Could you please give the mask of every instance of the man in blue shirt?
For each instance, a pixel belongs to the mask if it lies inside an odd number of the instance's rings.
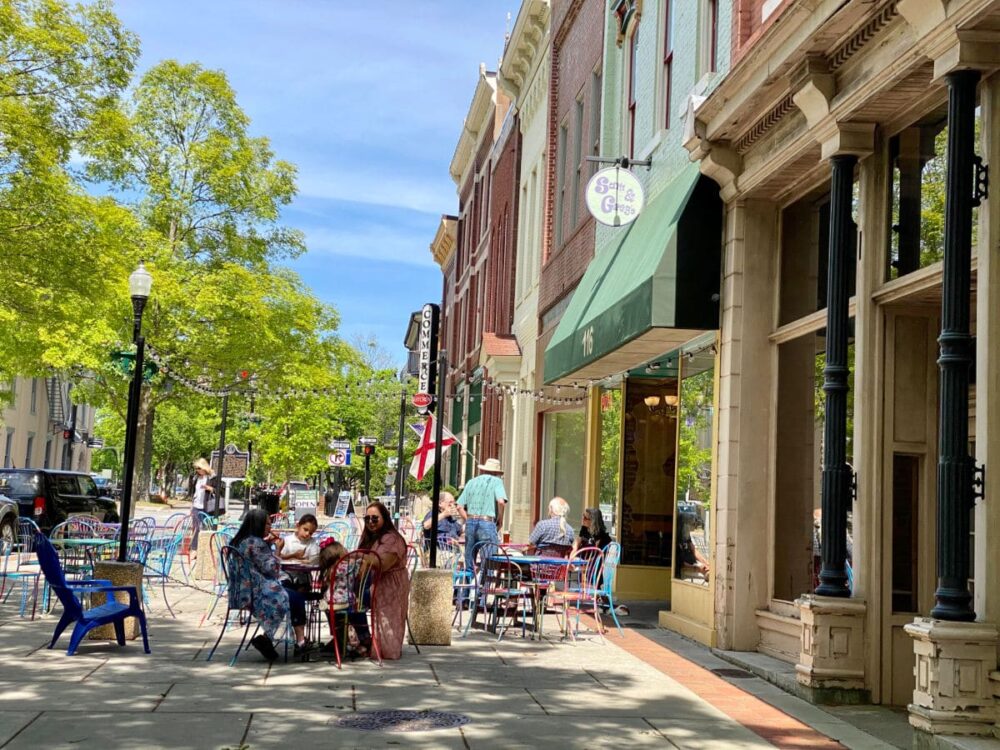
[[[458,500],[459,511],[465,523],[465,554],[466,570],[471,571],[473,567],[473,553],[477,543],[486,542],[499,543],[497,528],[502,524],[507,497],[501,477],[503,473],[499,459],[489,458],[485,463],[479,466],[480,474],[468,482]]]
[[[450,492],[442,491],[440,495],[440,509],[438,521],[438,538],[439,546],[442,541],[447,540],[458,541],[462,534],[463,530],[456,504],[455,498]],[[423,534],[425,541],[425,547],[429,545],[433,510],[429,510],[422,521]]]

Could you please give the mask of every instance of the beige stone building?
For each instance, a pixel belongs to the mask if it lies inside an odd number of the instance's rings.
[[[91,464],[91,450],[86,443],[93,433],[95,411],[92,406],[72,403],[70,386],[56,377],[42,378],[16,377],[9,387],[13,395],[12,403],[0,412],[0,432],[3,468],[50,468],[89,472]],[[64,437],[72,432],[75,439],[71,442]]]
[[[724,82],[693,110],[686,145],[703,172],[719,184],[725,207],[714,551],[716,643],[724,649],[762,652],[795,665],[799,683],[819,698],[861,697],[879,703],[909,707],[911,723],[928,733],[996,734],[997,625],[1000,621],[1000,474],[989,459],[1000,450],[1000,264],[1000,192],[986,189],[985,172],[1000,162],[1000,3],[980,0],[900,0],[887,2],[737,3],[736,16],[759,14],[751,33],[734,35],[732,67]],[[841,435],[832,430],[831,393],[846,395]],[[974,466],[987,466],[980,489],[986,500],[973,496]],[[845,596],[815,596],[816,587],[837,590]],[[831,496],[846,497],[842,516]]]

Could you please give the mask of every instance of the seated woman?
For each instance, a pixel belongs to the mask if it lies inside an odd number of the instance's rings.
[[[379,502],[371,502],[364,513],[365,529],[359,543],[359,548],[374,551],[379,557],[372,555],[368,559],[371,564],[379,565],[381,570],[379,581],[376,614],[379,651],[383,659],[393,660],[401,658],[403,641],[407,619],[410,584],[407,568],[407,546],[404,539],[395,528],[390,514],[386,506]]]
[[[563,557],[568,557],[573,548],[575,533],[573,528],[566,522],[565,518],[569,510],[569,504],[561,497],[554,497],[549,504],[549,518],[538,522],[529,537],[528,553],[546,556]]]
[[[247,606],[253,602],[253,615],[258,621],[265,633],[252,639],[251,644],[269,661],[277,660],[278,654],[274,644],[275,636],[290,612],[296,642],[295,649],[296,655],[306,648],[304,632],[306,622],[305,601],[299,592],[284,588],[280,581],[280,564],[269,546],[274,540],[268,515],[264,510],[255,509],[248,512],[230,546],[236,549],[246,562],[248,570],[240,570],[234,578],[230,573],[231,601],[241,606]]]
[[[606,528],[601,511],[597,508],[586,508],[583,514],[580,531],[573,549],[574,553],[579,549],[589,547],[596,547],[603,550],[612,540]]]
[[[699,551],[692,538],[692,533],[697,523],[697,518],[693,513],[681,512],[678,516],[679,524],[677,538],[676,568],[675,575],[682,579],[697,579],[708,581],[710,570],[709,563]]]

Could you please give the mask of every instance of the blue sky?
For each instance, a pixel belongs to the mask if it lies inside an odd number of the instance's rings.
[[[284,222],[306,231],[309,252],[292,264],[320,298],[338,307],[344,337],[372,334],[402,363],[402,340],[409,314],[425,302],[440,300],[441,275],[428,250],[442,213],[457,212],[457,196],[447,169],[476,84],[480,61],[494,70],[502,50],[508,12],[515,19],[518,0],[264,0],[116,0],[117,15],[142,39],[141,71],[167,57],[224,70],[252,124],[252,134],[268,136],[278,157],[297,164],[299,195],[285,213]]]

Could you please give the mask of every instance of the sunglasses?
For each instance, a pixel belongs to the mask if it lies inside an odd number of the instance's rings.
[[[365,523],[375,523],[382,517],[379,515],[365,515]]]

